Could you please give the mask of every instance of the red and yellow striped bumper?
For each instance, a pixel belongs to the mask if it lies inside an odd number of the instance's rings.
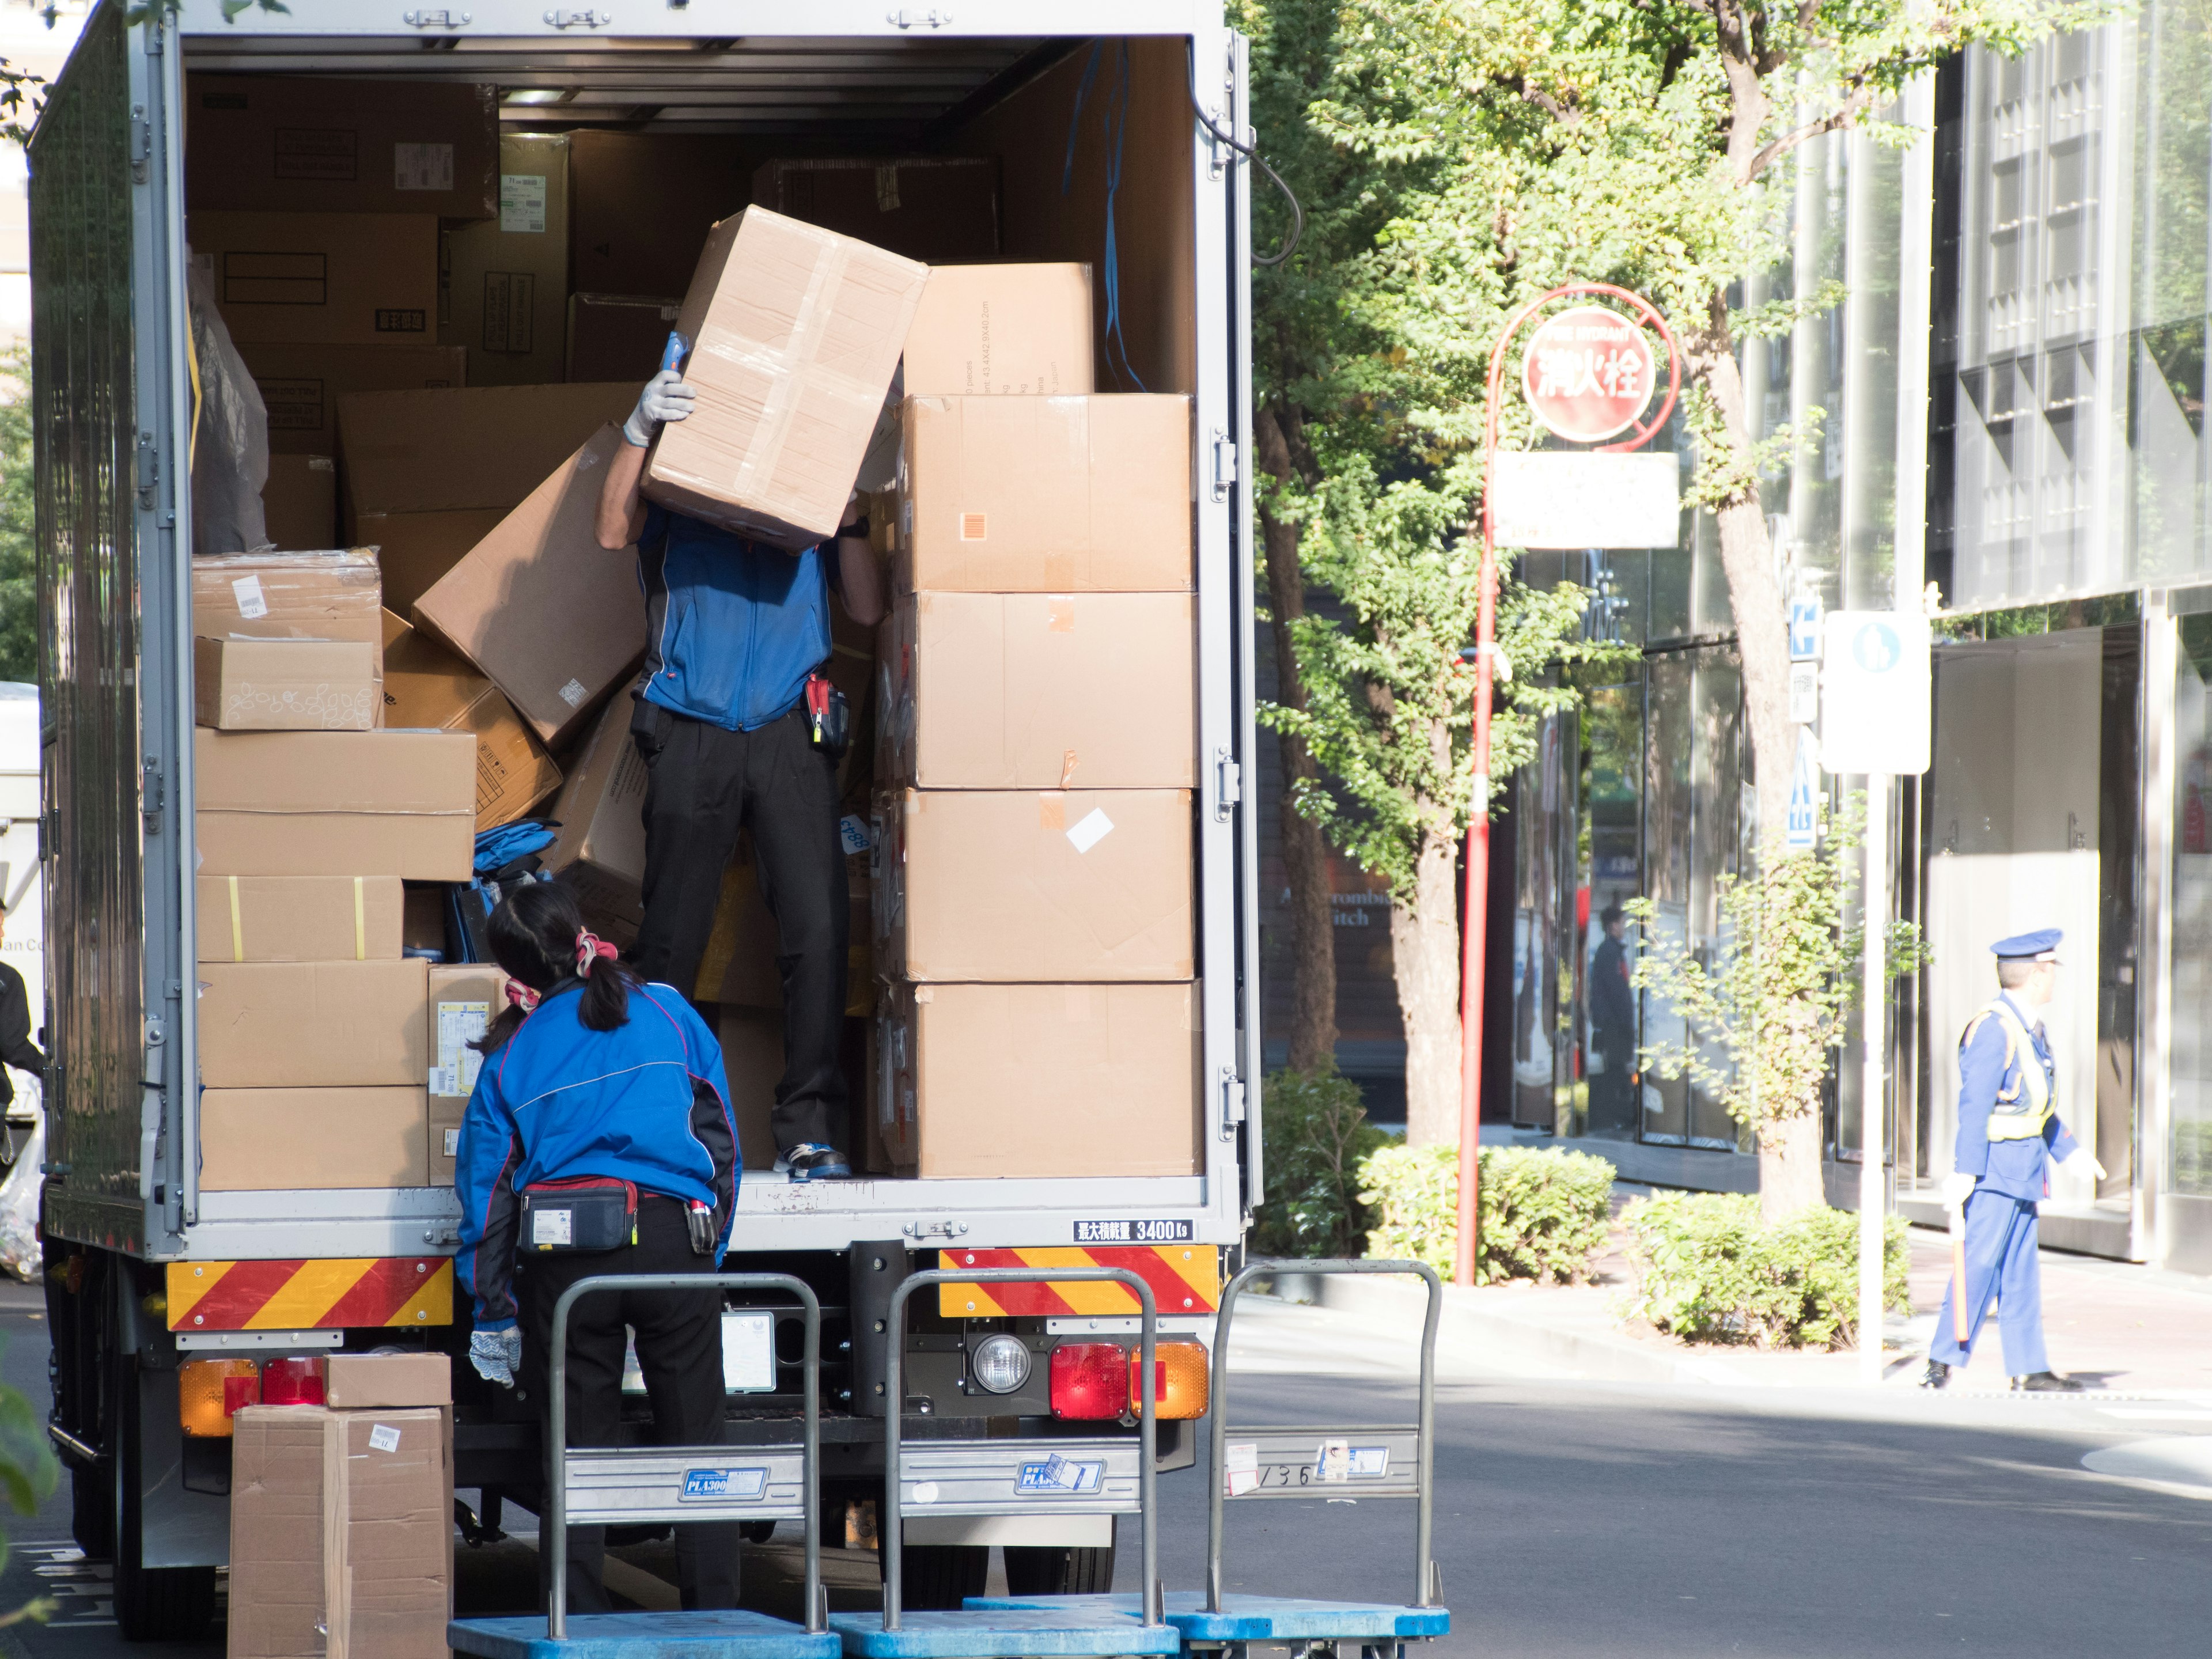
[[[450,1258],[428,1258],[178,1262],[167,1267],[167,1322],[176,1331],[226,1331],[446,1325],[453,1322],[453,1277]]]
[[[1218,1246],[1194,1245],[1054,1247],[939,1250],[940,1268],[1074,1267],[1109,1267],[1133,1270],[1151,1287],[1161,1317],[1212,1313],[1217,1310],[1221,1285]],[[1042,1282],[980,1285],[949,1283],[939,1286],[939,1313],[945,1317],[1050,1316],[1129,1316],[1140,1311],[1136,1298],[1124,1285],[1111,1282]]]

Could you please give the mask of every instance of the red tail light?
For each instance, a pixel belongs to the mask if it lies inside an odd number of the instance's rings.
[[[242,1407],[260,1403],[259,1378],[250,1373],[243,1376],[228,1376],[222,1378],[223,1414],[226,1418],[234,1416]]]
[[[1050,1359],[1049,1397],[1054,1418],[1079,1419],[1119,1419],[1127,1408],[1132,1368],[1127,1350],[1117,1343],[1062,1343],[1053,1350]]]
[[[325,1360],[319,1356],[286,1356],[268,1361],[262,1372],[260,1402],[270,1405],[322,1405],[326,1401]]]

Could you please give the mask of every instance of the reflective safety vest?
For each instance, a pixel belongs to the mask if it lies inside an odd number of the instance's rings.
[[[2039,1139],[2053,1112],[2054,1085],[2034,1048],[2032,1036],[2008,1001],[2000,996],[1981,1010],[1969,1024],[1960,1041],[1961,1055],[1972,1041],[1984,1018],[1996,1018],[2006,1038],[2006,1069],[2011,1070],[2017,1060],[2020,1085],[2008,1098],[2001,1089],[1993,1104],[1986,1131],[1990,1141]]]

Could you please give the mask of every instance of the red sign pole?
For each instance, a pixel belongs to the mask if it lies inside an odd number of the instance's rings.
[[[1521,308],[1506,324],[1495,343],[1489,368],[1486,405],[1484,490],[1472,736],[1474,791],[1465,854],[1465,911],[1462,925],[1462,1051],[1458,1208],[1454,1276],[1457,1285],[1474,1285],[1478,1250],[1480,1112],[1489,854],[1490,750],[1497,586],[1493,492],[1503,370],[1509,345],[1530,317],[1550,301],[1571,295],[1605,295],[1625,302],[1665,341],[1668,350],[1669,386],[1659,413],[1618,441],[1599,447],[1601,453],[1632,451],[1647,443],[1669,416],[1680,391],[1680,356],[1674,337],[1656,309],[1639,295],[1605,283],[1569,283],[1554,289]]]

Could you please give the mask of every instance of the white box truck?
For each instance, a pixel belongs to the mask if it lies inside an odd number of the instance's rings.
[[[610,9],[493,0],[433,9],[393,0],[292,0],[282,13],[191,0],[138,8],[99,0],[29,144],[39,532],[50,1127],[42,1223],[56,1370],[52,1437],[71,1472],[78,1540],[113,1562],[117,1616],[130,1638],[186,1637],[206,1626],[228,1545],[228,1441],[184,1426],[211,1377],[191,1368],[397,1343],[464,1352],[467,1316],[450,1291],[459,1210],[449,1188],[203,1191],[198,1156],[191,454],[195,386],[186,336],[186,90],[196,76],[452,82],[493,88],[505,130],[712,134],[752,156],[963,155],[997,160],[1006,258],[1090,262],[1116,307],[1113,356],[1147,388],[1192,399],[1198,673],[1193,826],[1199,1081],[1192,1173],[1161,1178],[744,1180],[730,1265],[799,1273],[830,1309],[825,1515],[864,1525],[880,1478],[882,1310],[901,1273],[940,1263],[1143,1261],[1170,1333],[1195,1330],[1259,1193],[1252,548],[1249,496],[1249,168],[1219,135],[1245,131],[1243,45],[1212,0],[970,0],[949,9],[855,0],[640,0]],[[983,1318],[945,1297],[908,1336],[906,1413],[945,1439],[985,1443],[1131,1431],[1054,1414],[1055,1346],[1133,1340],[1133,1319],[1048,1291]],[[1103,1585],[1112,1518],[1017,1516],[908,1528],[908,1605],[956,1605],[1000,1542],[1018,1589]],[[483,1386],[455,1364],[458,1486],[532,1505],[542,1467],[532,1406]],[[790,1331],[768,1358],[775,1386],[729,1395],[732,1440],[782,1438],[797,1407]],[[298,212],[369,161],[308,131],[276,149]],[[1032,1103],[1075,1139],[1117,1133],[1042,1077]],[[974,1351],[1000,1335],[1027,1352],[982,1384]],[[1194,1436],[1164,1428],[1162,1462],[1188,1462]],[[423,155],[398,183],[435,188],[441,157]]]

